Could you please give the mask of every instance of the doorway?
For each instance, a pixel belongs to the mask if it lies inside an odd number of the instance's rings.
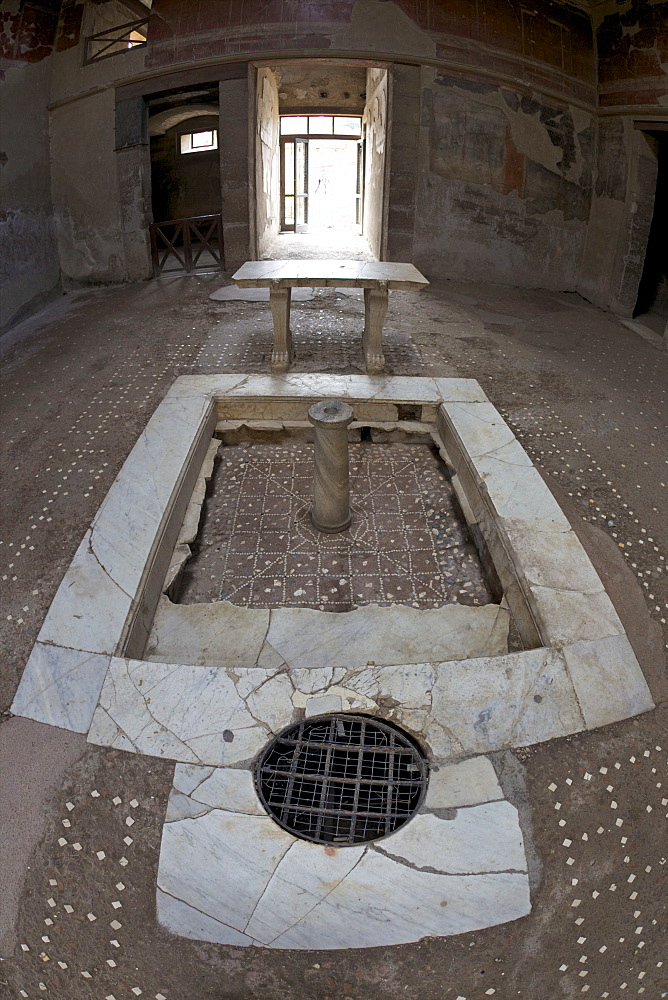
[[[311,257],[379,260],[384,256],[387,238],[386,175],[389,169],[386,148],[391,81],[388,68],[345,60],[291,60],[279,65],[257,67],[254,171],[250,172],[255,191],[254,255],[258,258]]]
[[[665,235],[668,231],[668,131],[646,132],[645,134],[656,154],[658,167],[656,189],[652,220],[637,300],[633,315],[641,323],[660,336],[666,336],[668,329],[668,240]]]
[[[346,231],[359,235],[362,231],[364,188],[364,145],[361,116],[313,115],[282,115],[280,119],[281,232],[315,233],[321,230]]]

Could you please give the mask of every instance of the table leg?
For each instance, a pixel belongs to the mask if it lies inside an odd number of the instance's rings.
[[[388,291],[386,282],[380,282],[377,288],[364,288],[365,314],[365,323],[363,335],[363,346],[368,374],[374,374],[384,371],[385,361],[382,349],[382,330],[388,307]]]
[[[275,371],[287,371],[290,365],[291,355],[290,309],[291,301],[291,287],[286,288],[270,289],[270,303],[273,321],[274,333],[273,349],[271,359],[271,368]]]

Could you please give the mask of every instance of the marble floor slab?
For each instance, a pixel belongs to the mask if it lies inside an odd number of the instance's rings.
[[[268,668],[285,667],[291,670],[342,667],[356,669],[369,665],[382,666],[405,663],[500,655],[508,650],[509,612],[496,604],[473,607],[452,604],[424,610],[398,605],[383,608],[373,604],[342,614],[299,608],[251,608],[222,601],[209,604],[175,605],[164,596],[157,610],[145,652],[145,659],[161,662],[185,663],[229,668],[259,666]]]
[[[379,841],[342,848],[299,840],[280,828],[262,811],[249,770],[177,765],[163,832],[158,873],[157,904],[159,921],[172,932],[197,939],[229,944],[302,949],[333,949],[382,946],[467,931],[518,918],[529,912],[530,904],[526,858],[516,809],[507,800],[485,801],[490,786],[490,760],[480,757],[449,766],[451,781],[462,790],[469,787],[468,803],[442,817],[426,809],[400,830]],[[474,771],[484,776],[488,789],[467,781]]]

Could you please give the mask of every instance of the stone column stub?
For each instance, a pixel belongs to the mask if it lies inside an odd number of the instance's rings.
[[[349,491],[348,426],[354,418],[353,409],[346,403],[339,400],[324,400],[310,406],[307,417],[314,428],[314,498],[312,513],[312,521],[317,530],[329,533],[334,533],[345,530],[351,523]]]

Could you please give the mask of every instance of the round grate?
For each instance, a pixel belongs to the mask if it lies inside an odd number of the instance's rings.
[[[281,826],[297,837],[311,841],[347,846],[387,836],[407,822],[420,807],[427,783],[427,763],[409,737],[384,722],[360,716],[338,714],[307,719],[283,731],[266,746],[257,765],[256,782],[259,796],[266,809]]]

